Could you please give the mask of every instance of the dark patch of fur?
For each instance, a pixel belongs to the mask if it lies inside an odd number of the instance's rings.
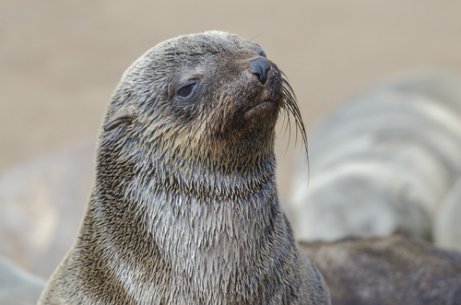
[[[333,305],[392,305],[397,304],[420,305],[450,305],[461,304],[461,254],[439,249],[421,241],[417,241],[398,236],[379,238],[350,238],[334,242],[323,242],[301,243],[301,249],[318,267],[323,275],[329,287]]]

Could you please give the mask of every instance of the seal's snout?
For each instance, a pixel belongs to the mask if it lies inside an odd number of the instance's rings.
[[[250,60],[249,63],[250,67],[249,68],[250,72],[255,75],[258,79],[263,85],[265,84],[267,80],[267,76],[268,72],[271,68],[271,64],[269,60],[261,56]]]

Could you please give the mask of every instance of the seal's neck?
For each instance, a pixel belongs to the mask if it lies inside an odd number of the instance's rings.
[[[157,191],[162,192],[161,188],[168,188],[177,194],[182,194],[186,197],[195,198],[206,201],[214,200],[219,201],[225,200],[237,201],[243,198],[249,198],[255,196],[267,195],[269,192],[273,194],[275,200],[277,199],[275,179],[275,168],[276,166],[274,153],[271,153],[263,157],[254,158],[251,163],[239,161],[234,162],[229,158],[228,164],[220,165],[215,165],[210,162],[198,162],[186,166],[170,165],[164,165],[158,168],[162,169],[156,171],[155,179],[159,189]]]
[[[294,272],[285,268],[278,259],[289,256],[296,259],[292,234],[278,203],[274,172],[275,162],[268,157],[266,163],[245,174],[221,176],[217,172],[202,176],[199,170],[191,176],[184,177],[178,172],[169,172],[168,167],[153,170],[151,176],[133,176],[119,184],[126,187],[97,190],[92,210],[97,212],[95,224],[103,223],[105,247],[121,260],[129,260],[117,267],[128,266],[128,270],[122,271],[152,277],[148,284],[140,280],[138,284],[149,291],[156,291],[158,295],[167,298],[175,296],[178,301],[171,304],[221,304],[222,299],[235,300],[234,304],[239,304],[241,298],[249,300],[263,293],[259,283],[277,268],[277,273]],[[169,274],[159,283],[158,272]],[[164,288],[170,284],[175,285],[176,291]]]

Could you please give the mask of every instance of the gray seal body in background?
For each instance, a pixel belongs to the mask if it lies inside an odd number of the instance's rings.
[[[35,305],[45,284],[44,280],[25,271],[4,257],[0,256],[0,304],[5,305]]]
[[[456,305],[461,304],[461,253],[438,248],[426,242],[392,235],[387,237],[348,238],[332,242],[321,241],[306,243],[301,243],[301,248],[318,267],[322,273],[329,287],[333,305],[393,305],[397,304],[418,305]]]
[[[295,234],[302,240],[332,240],[348,236],[385,236],[397,232],[420,239],[432,240],[443,245],[461,248],[461,240],[447,242],[457,226],[457,217],[444,216],[444,225],[440,226],[439,233],[434,234],[434,224],[444,208],[444,201],[461,175],[461,79],[451,75],[435,73],[431,74],[415,74],[384,83],[371,89],[344,105],[323,121],[310,137],[310,162],[311,170],[309,184],[307,171],[300,172],[295,176],[290,208],[293,213]],[[451,205],[461,206],[460,201]]]

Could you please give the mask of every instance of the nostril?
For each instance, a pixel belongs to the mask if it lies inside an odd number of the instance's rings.
[[[249,61],[250,69],[249,67],[250,72],[258,77],[259,81],[263,84],[265,84],[267,79],[267,74],[270,69],[271,69],[271,65],[270,61],[263,57],[259,57]]]

